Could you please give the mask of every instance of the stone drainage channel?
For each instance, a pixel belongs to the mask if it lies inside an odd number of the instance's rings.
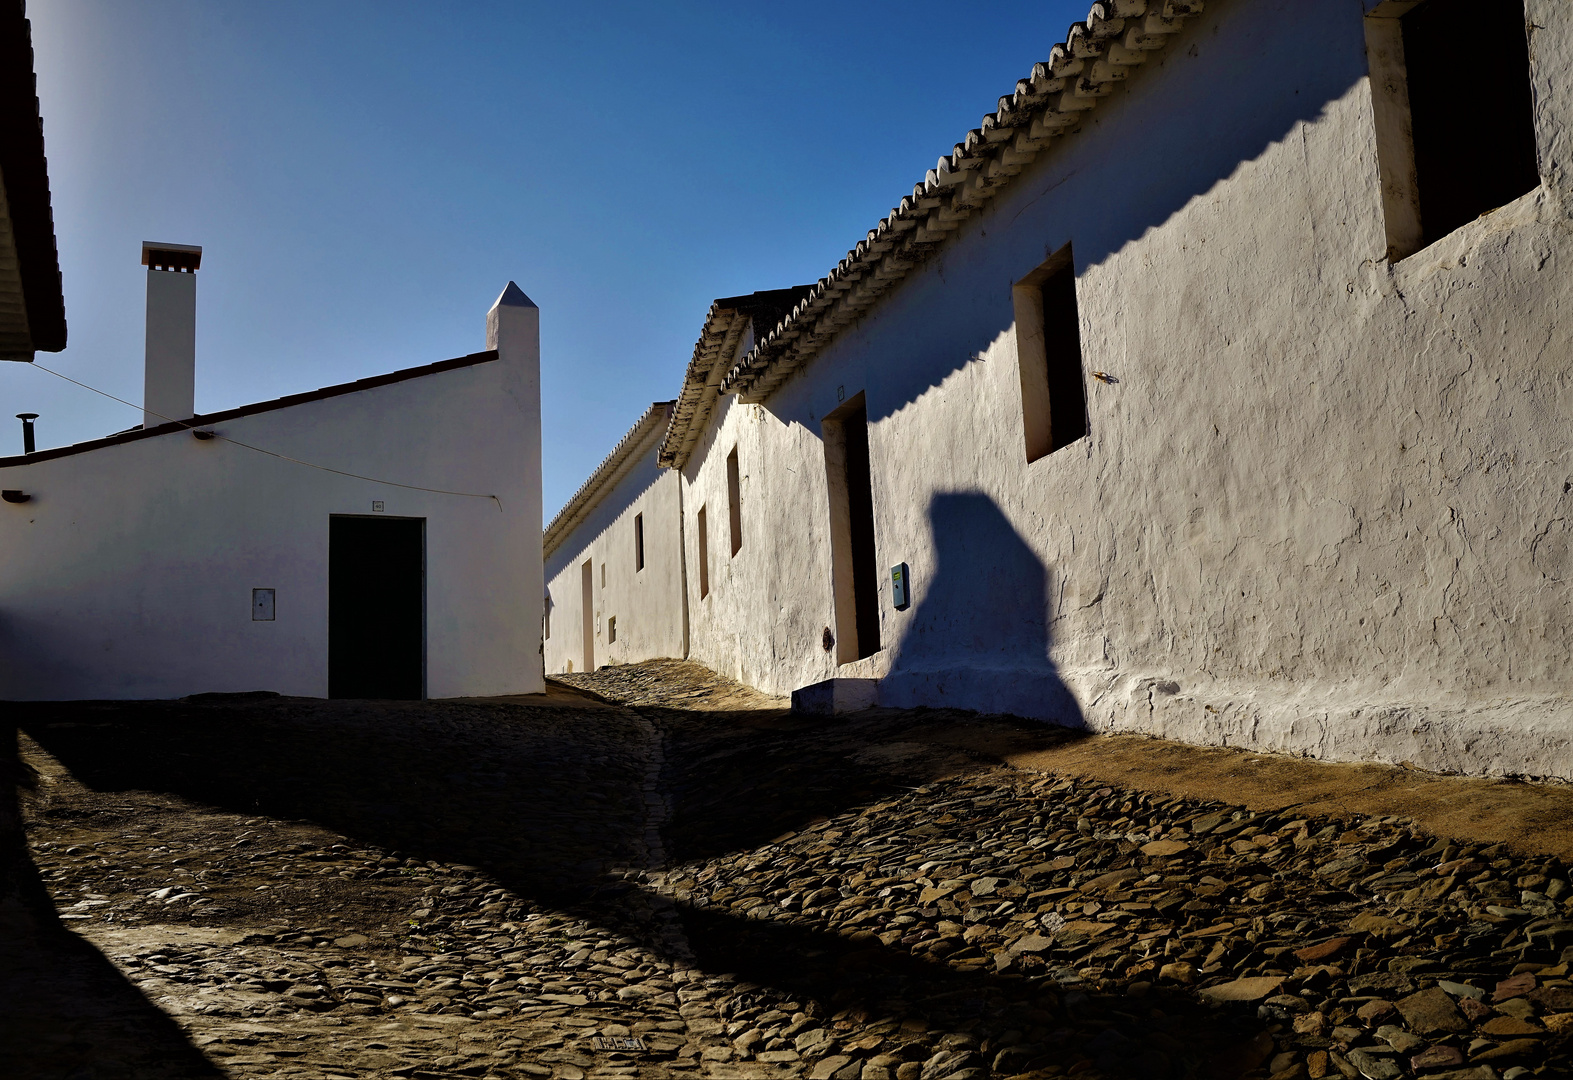
[[[174,716],[148,704],[28,717],[23,756],[40,775],[23,802],[33,860],[63,923],[110,962],[73,979],[70,1007],[51,1010],[49,957],[43,956],[0,1046],[0,1074],[21,1076],[460,1077],[696,1076],[922,1080],[1004,1077],[1500,1078],[1573,1075],[1573,988],[1563,951],[1573,945],[1573,896],[1563,864],[1423,834],[1409,821],[1264,813],[1009,769],[940,736],[1005,722],[881,711],[831,722],[793,718],[690,665],[653,665],[572,677],[613,706],[435,704],[390,713],[288,701],[194,703]],[[166,1016],[198,1054],[177,1069],[151,1033]],[[129,982],[146,1012],[114,995]]]

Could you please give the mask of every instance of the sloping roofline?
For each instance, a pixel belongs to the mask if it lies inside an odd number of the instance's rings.
[[[663,467],[680,468],[685,464],[719,396],[721,379],[730,365],[746,333],[751,329],[757,335],[774,326],[813,290],[812,284],[714,300],[708,312],[658,454],[658,462]]]
[[[194,416],[184,421],[173,421],[150,428],[136,428],[98,439],[33,453],[0,458],[0,468],[22,465],[80,454],[110,446],[136,441],[371,389],[439,373],[478,365],[498,359],[497,350],[487,350],[418,367],[406,369],[218,412]]]
[[[649,441],[650,436],[666,428],[676,401],[653,402],[583,484],[569,499],[548,524],[543,533],[543,558],[550,556],[560,544],[587,516],[606,489],[610,487],[640,447]]]
[[[25,324],[32,351],[56,352],[65,348],[67,335],[62,284],[53,219],[41,116],[37,95],[30,27],[22,0],[0,0],[0,173],[11,242],[7,245],[5,230],[0,229],[0,248],[13,247]],[[12,253],[0,249],[0,259]],[[7,358],[32,359],[14,354]]]
[[[1076,130],[1097,104],[1184,27],[1185,20],[1203,11],[1205,0],[1099,0],[1033,70],[971,131],[913,189],[794,309],[725,373],[719,391],[738,394],[745,403],[761,403],[796,369],[804,364],[937,249],[964,222],[978,213],[1059,135]]]

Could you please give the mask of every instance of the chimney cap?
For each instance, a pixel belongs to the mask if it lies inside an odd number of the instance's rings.
[[[144,241],[142,247],[142,264],[155,269],[194,272],[200,267],[202,248],[198,246]]]

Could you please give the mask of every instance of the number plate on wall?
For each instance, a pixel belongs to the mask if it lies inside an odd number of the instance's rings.
[[[252,621],[275,621],[275,590],[271,588],[259,588],[253,590],[252,615]]]

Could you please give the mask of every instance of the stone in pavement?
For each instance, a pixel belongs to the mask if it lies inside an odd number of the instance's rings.
[[[1396,1007],[1410,1027],[1419,1035],[1429,1035],[1439,1032],[1458,1032],[1467,1030],[1467,1024],[1454,1005],[1453,999],[1439,987],[1433,987],[1398,1000]]]
[[[1561,1033],[1573,1027],[1573,989],[1556,943],[1573,904],[1563,864],[1422,834],[1404,818],[1336,818],[1242,808],[1003,768],[965,748],[994,738],[1041,738],[1042,728],[937,711],[805,720],[689,665],[661,662],[572,677],[614,704],[567,711],[435,702],[378,711],[296,701],[226,713],[225,725],[189,726],[161,744],[154,719],[122,724],[110,705],[89,730],[35,728],[59,762],[29,809],[34,858],[68,926],[92,941],[229,1076],[827,1076],[911,1080],[931,1074],[1177,1078],[1202,1059],[1321,1080],[1344,1069],[1531,1068],[1546,1076],[1573,1074]],[[184,753],[214,772],[200,784],[177,772]],[[638,1037],[645,1050],[609,1051],[595,1041]],[[370,778],[365,792],[345,791],[341,773]],[[347,748],[378,768],[346,768]],[[131,761],[97,765],[91,755],[116,752]]]
[[[1200,992],[1203,996],[1216,1001],[1248,1002],[1259,1001],[1275,993],[1284,982],[1284,977],[1267,977],[1263,976],[1238,979],[1225,983],[1203,988]]]
[[[1410,1067],[1417,1072],[1440,1069],[1463,1064],[1463,1053],[1457,1048],[1452,1046],[1438,1045],[1429,1048],[1410,1058]]]

